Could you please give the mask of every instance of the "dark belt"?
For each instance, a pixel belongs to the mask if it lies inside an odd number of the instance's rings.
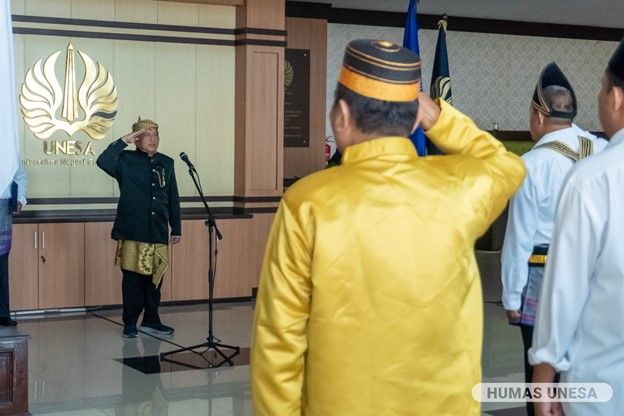
[[[534,246],[532,254],[528,261],[529,266],[533,266],[544,267],[545,263],[546,263],[549,246],[548,244],[541,244],[543,245]]]

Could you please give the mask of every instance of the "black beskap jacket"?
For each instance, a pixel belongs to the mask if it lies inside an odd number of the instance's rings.
[[[169,225],[171,228],[171,235],[181,236],[181,221],[179,197],[175,175],[173,159],[160,153],[156,153],[153,157],[138,149],[125,151],[127,145],[123,140],[119,139],[109,145],[98,158],[96,163],[103,170],[118,181],[120,192],[120,196],[115,220],[111,235],[114,240],[131,240],[143,242],[167,244],[169,239]]]

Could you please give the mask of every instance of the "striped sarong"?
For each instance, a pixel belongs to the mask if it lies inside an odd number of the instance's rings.
[[[527,285],[524,290],[522,298],[522,313],[520,323],[527,326],[534,326],[538,303],[544,275],[545,265],[547,259],[548,245],[535,246],[528,262],[529,268],[529,273]]]
[[[0,256],[9,252],[11,248],[12,234],[12,216],[9,210],[9,199],[0,199]]]

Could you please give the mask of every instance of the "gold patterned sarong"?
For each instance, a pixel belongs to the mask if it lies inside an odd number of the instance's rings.
[[[151,275],[153,284],[157,287],[159,286],[165,273],[169,266],[168,249],[168,244],[150,243],[140,242],[129,240],[117,240],[117,246],[115,264],[123,269],[147,276]]]

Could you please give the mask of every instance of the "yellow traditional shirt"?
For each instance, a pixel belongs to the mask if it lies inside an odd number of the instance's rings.
[[[524,178],[524,163],[486,132],[479,130],[470,119],[442,101],[441,116],[426,135],[448,156],[418,157],[410,140],[400,137],[385,137],[356,144],[345,149],[341,165],[302,178],[284,194],[268,239],[256,305],[251,364],[255,416],[292,416],[480,415],[480,405],[472,399],[471,388],[481,380],[480,362],[482,339],[482,295],[473,242],[487,230]]]

